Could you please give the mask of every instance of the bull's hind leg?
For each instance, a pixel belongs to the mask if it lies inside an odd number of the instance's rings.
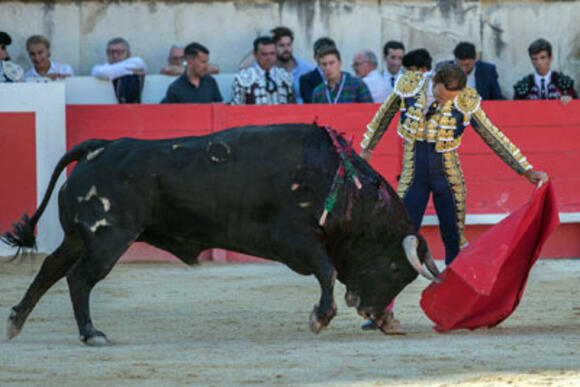
[[[137,234],[117,228],[113,231],[109,230],[97,234],[91,242],[85,255],[72,269],[67,276],[70,295],[81,341],[88,345],[99,346],[109,343],[105,334],[94,327],[90,314],[90,293],[94,286],[108,274],[118,260],[136,238]]]
[[[19,334],[27,318],[39,300],[52,285],[65,276],[67,272],[82,253],[82,245],[79,240],[69,237],[65,237],[65,239],[56,250],[45,258],[40,270],[31,284],[21,302],[13,307],[7,323],[7,338],[11,339]]]

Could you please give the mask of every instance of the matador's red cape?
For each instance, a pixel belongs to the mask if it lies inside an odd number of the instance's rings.
[[[550,234],[559,224],[555,195],[549,181],[534,191],[530,201],[499,223],[491,228],[463,250],[441,275],[442,283],[433,283],[423,291],[420,305],[429,318],[436,324],[435,329],[440,332],[456,329],[472,329],[495,326],[510,316],[521,300],[530,270],[539,256],[541,248]]]

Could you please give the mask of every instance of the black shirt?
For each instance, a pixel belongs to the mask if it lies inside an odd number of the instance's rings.
[[[197,87],[190,82],[186,74],[183,74],[176,79],[168,88],[166,96],[160,103],[203,103],[222,102],[223,99],[217,85],[217,83],[211,75],[207,74],[200,79],[199,87]]]

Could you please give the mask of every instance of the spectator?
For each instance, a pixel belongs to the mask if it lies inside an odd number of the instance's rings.
[[[364,50],[355,55],[354,57],[352,66],[357,77],[361,78],[367,86],[370,91],[374,103],[383,103],[388,94],[387,91],[387,83],[377,69],[378,63],[376,55],[371,50]]]
[[[223,100],[215,79],[208,73],[209,61],[209,49],[198,43],[191,43],[184,49],[184,58],[187,63],[185,73],[178,77],[168,88],[166,96],[161,103],[201,103],[222,102]]]
[[[11,44],[12,40],[9,34],[3,31],[0,31],[0,83],[5,82],[17,82],[23,79],[23,69],[18,65],[10,60],[10,57],[8,52],[7,47]]]
[[[172,76],[178,76],[183,74],[185,70],[186,64],[184,60],[184,47],[181,45],[175,44],[170,47],[169,54],[167,60],[167,65],[161,69],[161,74]],[[219,74],[219,65],[208,63],[208,74]]]
[[[312,100],[313,103],[327,103],[334,104],[338,103],[373,102],[372,98],[368,89],[363,81],[345,72],[341,72],[342,63],[340,54],[336,47],[328,46],[318,51],[320,69],[321,68],[325,78],[324,82],[318,85],[313,91]]]
[[[500,100],[505,98],[502,95],[500,87],[498,83],[498,76],[495,65],[477,59],[475,46],[471,43],[467,42],[460,42],[453,51],[455,59],[455,63],[467,74],[467,86],[476,89],[483,100]]]
[[[119,103],[140,103],[144,80],[145,73],[147,72],[147,66],[141,58],[137,57],[131,57],[130,47],[128,42],[124,39],[119,37],[111,40],[107,43],[107,63],[100,65],[95,65],[91,71],[91,75],[100,79],[113,81],[114,90]]]
[[[313,70],[301,76],[299,80],[300,90],[301,96],[305,104],[306,103],[312,103],[312,93],[315,87],[322,83],[324,80],[324,76],[319,64],[318,57],[318,51],[325,47],[330,46],[335,47],[335,42],[329,38],[324,37],[316,40],[313,46],[314,55],[314,59],[318,66]]]
[[[432,59],[429,53],[426,49],[416,49],[409,52],[403,56],[402,64],[407,71],[420,71],[424,73],[431,71]]]
[[[560,72],[552,71],[550,68],[553,61],[551,44],[547,41],[543,39],[538,39],[529,46],[528,50],[535,72],[526,76],[514,85],[514,99],[559,99],[563,106],[569,103],[572,99],[577,97],[572,78]]]
[[[67,64],[63,64],[50,60],[51,53],[49,40],[45,37],[41,35],[33,35],[27,39],[26,46],[33,67],[25,73],[25,78],[48,78],[52,80],[62,79],[74,75],[72,67]]]
[[[292,74],[293,78],[295,95],[296,95],[296,102],[300,104],[304,103],[300,93],[300,84],[299,80],[302,75],[313,70],[313,66],[307,62],[294,56],[293,55],[293,44],[294,38],[293,33],[289,28],[280,26],[271,30],[272,37],[276,45],[277,66],[282,68]]]
[[[386,43],[383,48],[383,59],[386,64],[386,68],[383,74],[387,85],[387,95],[391,93],[394,87],[397,78],[403,73],[402,62],[405,50],[403,43],[391,40]]]
[[[235,75],[232,87],[232,99],[231,103],[237,105],[249,105],[282,104],[295,103],[295,96],[292,75],[285,70],[275,66],[276,60],[276,49],[274,41],[271,37],[267,36],[257,37],[253,43],[254,49],[254,55],[258,64],[242,70]]]
[[[182,45],[174,44],[170,48],[169,53],[167,59],[167,65],[162,68],[161,74],[172,76],[178,76],[183,74],[185,69],[184,52],[184,48]]]

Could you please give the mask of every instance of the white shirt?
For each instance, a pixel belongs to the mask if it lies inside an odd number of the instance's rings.
[[[112,64],[107,63],[100,65],[95,65],[91,71],[91,75],[97,78],[107,80],[113,80],[120,77],[127,75],[133,74],[133,71],[140,71],[147,72],[147,67],[145,63],[141,58],[137,57],[131,57],[122,61]]]
[[[548,95],[548,86],[551,80],[551,70],[549,70],[547,74],[542,76],[543,75],[540,75],[536,72],[534,72],[534,81],[539,91],[538,94],[538,98],[541,94],[541,80],[544,79],[544,85],[546,98]]]
[[[433,94],[433,81],[431,77],[429,77],[427,81],[428,83],[429,81],[428,86],[426,92],[426,102],[424,107],[423,108],[423,112],[425,115],[431,106],[435,101],[435,98]],[[440,106],[438,106],[439,110]]]
[[[46,75],[56,74],[60,75],[69,76],[75,76],[72,67],[68,64],[64,64],[56,62],[50,60],[50,68]],[[46,76],[39,74],[34,67],[28,70],[25,74],[25,78],[45,78]]]
[[[471,72],[467,76],[467,86],[472,87],[470,88],[476,89],[475,70],[475,66],[474,66]]]
[[[375,69],[369,73],[362,79],[368,87],[372,97],[374,103],[383,103],[388,95],[387,87],[387,83],[381,75],[378,70]]]
[[[388,95],[393,91],[394,85],[397,81],[399,77],[403,74],[404,70],[402,66],[396,74],[392,74],[386,69],[383,74],[383,78],[385,79],[387,88],[386,89],[387,95]]]

